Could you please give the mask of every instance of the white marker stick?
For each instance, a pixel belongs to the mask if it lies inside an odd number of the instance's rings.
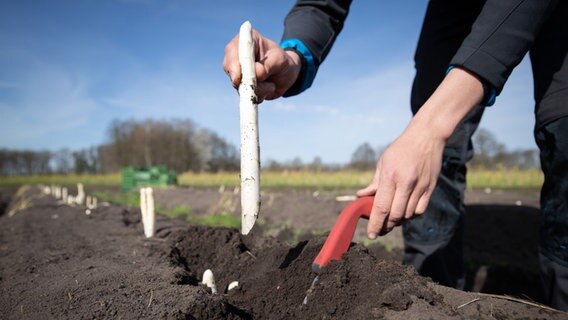
[[[67,203],[68,191],[69,190],[65,187],[62,188],[62,193],[61,198],[64,203]]]
[[[244,235],[248,234],[254,225],[258,216],[260,208],[260,158],[258,124],[258,110],[257,99],[255,91],[256,87],[254,43],[252,37],[252,27],[249,21],[245,21],[240,28],[238,48],[239,60],[241,66],[242,78],[239,88],[240,102],[240,126],[241,148],[241,198],[242,220],[241,231]]]
[[[81,205],[83,205],[83,203],[85,199],[85,194],[83,184],[79,183],[78,182],[77,187],[78,192],[75,200],[76,204]]]
[[[146,188],[141,188],[140,191],[140,205],[142,222],[145,230],[146,226],[145,228],[147,217],[147,211]]]
[[[153,237],[155,233],[155,208],[152,188],[148,187],[146,190],[147,211],[146,216],[146,222],[144,225],[144,229],[145,235],[148,239],[149,238]]]

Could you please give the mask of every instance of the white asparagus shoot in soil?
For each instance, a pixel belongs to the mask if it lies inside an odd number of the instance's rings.
[[[234,281],[230,283],[227,288],[227,291],[229,291],[238,287],[239,286],[239,282],[238,281]]]
[[[215,283],[215,279],[213,273],[210,269],[206,269],[203,275],[202,282],[202,284],[204,284],[209,288],[211,288],[213,294],[216,294],[217,292],[216,284]]]
[[[249,21],[245,21],[240,28],[238,48],[239,60],[241,66],[242,78],[239,86],[240,106],[240,126],[241,148],[241,199],[242,219],[241,232],[245,235],[249,233],[256,221],[260,208],[260,170],[258,120],[258,109],[256,93],[255,59],[254,50],[254,43],[252,37],[252,27]]]

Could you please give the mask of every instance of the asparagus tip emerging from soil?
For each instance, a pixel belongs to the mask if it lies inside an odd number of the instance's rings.
[[[227,291],[229,291],[238,287],[239,286],[239,282],[238,281],[234,281],[230,283],[227,288]]]
[[[203,275],[202,284],[204,284],[209,288],[210,288],[213,294],[217,294],[217,290],[213,273],[210,269],[206,269]]]

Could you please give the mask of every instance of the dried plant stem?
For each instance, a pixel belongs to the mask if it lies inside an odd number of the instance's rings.
[[[149,303],[148,301],[147,307],[149,308],[153,300],[153,289],[151,289],[150,294]]]
[[[523,304],[528,305],[539,308],[544,309],[551,311],[557,312],[559,311],[555,309],[538,303],[528,301],[518,298],[503,295],[499,295],[483,293],[477,293],[477,294],[482,296],[511,301]]]
[[[477,301],[481,300],[481,298],[477,298],[475,299],[474,299],[470,301],[460,305],[457,308],[456,306],[456,310],[466,306]]]
[[[455,310],[457,310],[475,302],[482,300],[482,298],[492,298],[506,300],[523,304],[532,306],[538,308],[544,309],[549,311],[558,312],[558,310],[538,303],[532,302],[518,298],[508,296],[504,295],[499,295],[483,293],[477,293],[475,294],[481,296],[470,301],[462,304],[456,307]],[[493,309],[493,305],[491,303],[491,309]]]

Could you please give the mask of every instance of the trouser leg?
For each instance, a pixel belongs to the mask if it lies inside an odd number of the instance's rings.
[[[443,161],[440,176],[425,214],[403,224],[403,231],[405,244],[404,263],[414,266],[420,274],[431,277],[434,281],[447,286],[463,288],[465,276],[462,251],[463,235],[464,196],[466,169],[465,163],[473,156],[471,137],[478,125],[483,112],[483,107],[476,107],[456,129],[447,144],[443,154]],[[443,79],[451,59],[470,30],[472,24],[482,7],[484,1],[444,1],[438,0],[429,2],[415,57],[416,67],[416,76],[413,84],[411,100],[412,110],[415,114],[431,95]]]
[[[540,233],[541,271],[547,301],[550,305],[563,310],[568,310],[568,117],[563,117],[536,130],[535,135],[537,143],[541,151],[541,165],[545,178],[541,193],[541,206],[542,216]]]
[[[536,122],[535,139],[540,149],[541,165],[545,178],[541,193],[541,206],[542,216],[540,233],[541,271],[546,297],[551,306],[568,311],[568,41],[565,41],[568,30],[568,1],[561,1],[544,25],[530,50],[534,81],[536,108],[535,106]]]
[[[541,277],[545,291],[545,297],[547,304],[548,304],[560,310],[568,311],[568,268],[548,258],[547,256],[540,254]]]

